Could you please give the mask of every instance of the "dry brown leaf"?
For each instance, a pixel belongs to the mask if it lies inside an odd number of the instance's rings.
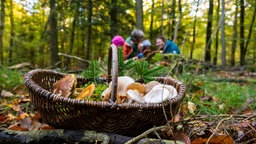
[[[56,129],[52,127],[44,123],[43,123],[40,128],[40,130],[53,130]]]
[[[209,143],[212,144],[233,144],[234,142],[231,136],[227,135],[217,135],[219,136],[214,136],[210,139]],[[205,144],[208,140],[208,138],[202,139],[203,138],[199,138],[197,139],[192,141],[192,144]]]
[[[26,117],[30,117],[29,116],[28,114],[24,112],[25,113],[20,114],[20,120],[22,120]]]
[[[187,106],[190,113],[194,114],[194,112],[196,109],[196,104],[192,103],[194,102],[188,101],[188,106]]]
[[[22,128],[30,130],[30,129],[32,125],[32,121],[30,117],[25,117],[24,119],[20,120],[20,125]]]
[[[11,125],[6,129],[14,130],[23,131],[27,131],[29,130],[20,126],[16,123],[16,124]]]
[[[8,120],[8,116],[0,114],[0,123],[6,123]]]
[[[79,100],[86,98],[85,97],[91,96],[93,93],[95,88],[95,84],[91,84],[84,89],[83,88],[82,92],[75,98]]]
[[[59,94],[64,97],[66,98],[70,96],[73,92],[76,87],[77,81],[77,79],[75,75],[73,74],[69,74],[67,75],[63,78],[59,80],[53,84],[53,93],[55,94]]]

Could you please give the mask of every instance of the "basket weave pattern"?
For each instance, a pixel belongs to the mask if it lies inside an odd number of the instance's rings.
[[[29,91],[33,105],[40,113],[44,122],[56,128],[73,129],[83,129],[114,133],[130,136],[134,136],[139,134],[154,126],[158,126],[166,124],[167,121],[171,119],[173,115],[177,113],[180,104],[185,94],[185,86],[179,81],[170,77],[157,77],[157,80],[161,83],[174,86],[179,94],[176,97],[166,102],[159,104],[139,104],[135,103],[111,104],[111,102],[79,100],[61,97],[52,93],[53,84],[62,78],[65,74],[48,70],[36,69],[27,73],[25,77],[25,83]],[[87,78],[77,77],[78,87],[82,87],[89,82]],[[103,78],[102,81],[106,81]]]

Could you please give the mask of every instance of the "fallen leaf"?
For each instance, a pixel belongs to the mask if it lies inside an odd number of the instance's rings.
[[[23,128],[16,123],[17,124],[10,125],[7,129],[13,130],[24,131],[28,131],[28,129],[24,128]]]
[[[8,120],[8,116],[0,114],[0,123],[6,123]]]
[[[63,78],[59,80],[53,84],[53,93],[56,94],[60,94],[62,96],[67,98],[68,97],[72,94],[75,88],[76,88],[77,80],[76,76],[73,74],[69,74],[67,75]]]
[[[32,125],[32,121],[30,117],[25,117],[24,119],[20,120],[20,125],[22,128],[30,130],[30,129]]]
[[[20,120],[22,120],[26,117],[30,117],[29,116],[28,114],[24,112],[25,113],[20,114]]]
[[[5,98],[7,97],[11,97],[15,95],[13,94],[12,93],[5,90],[2,90],[1,92],[1,96]]]
[[[194,102],[188,101],[188,106],[187,106],[190,113],[193,114],[194,114],[194,112],[196,109],[196,104],[192,103]]]
[[[216,135],[218,136],[214,136],[210,139],[209,143],[212,144],[233,144],[234,142],[231,136],[227,135]],[[208,138],[203,139],[201,138],[197,138],[199,139],[193,140],[191,144],[205,144],[208,140]]]
[[[44,123],[43,123],[40,128],[40,130],[54,130],[55,128],[48,125]]]

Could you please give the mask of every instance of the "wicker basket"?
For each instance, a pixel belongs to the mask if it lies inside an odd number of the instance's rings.
[[[159,104],[133,104],[127,103],[119,104],[101,101],[91,101],[71,99],[58,96],[52,93],[53,84],[62,78],[65,74],[48,70],[36,69],[29,72],[25,75],[25,83],[28,89],[34,106],[40,113],[44,122],[56,128],[73,129],[85,129],[119,134],[129,136],[134,136],[140,134],[150,128],[166,124],[167,121],[171,119],[173,115],[177,113],[180,103],[185,95],[185,86],[179,81],[170,77],[157,77],[157,80],[162,83],[174,86],[178,92],[178,96],[166,102]],[[112,44],[109,50],[108,73],[108,78],[102,81],[113,81],[111,96],[111,100],[115,101],[115,98],[117,86],[117,47]],[[77,77],[78,87],[88,83],[88,79]]]

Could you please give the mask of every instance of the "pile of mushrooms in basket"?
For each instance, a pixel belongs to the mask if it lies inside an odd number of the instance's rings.
[[[177,96],[177,90],[173,86],[169,85],[165,85],[160,83],[156,81],[151,81],[145,84],[137,82],[132,78],[128,76],[119,76],[118,79],[117,92],[116,99],[118,104],[125,103],[161,103],[169,99],[173,98]],[[68,98],[72,98],[80,100],[89,100],[104,101],[108,101],[110,97],[111,92],[112,82],[108,84],[106,83],[97,84],[91,83],[86,84],[83,88],[77,88],[77,77],[73,74],[67,74],[67,75],[53,84],[53,92],[54,94]]]

